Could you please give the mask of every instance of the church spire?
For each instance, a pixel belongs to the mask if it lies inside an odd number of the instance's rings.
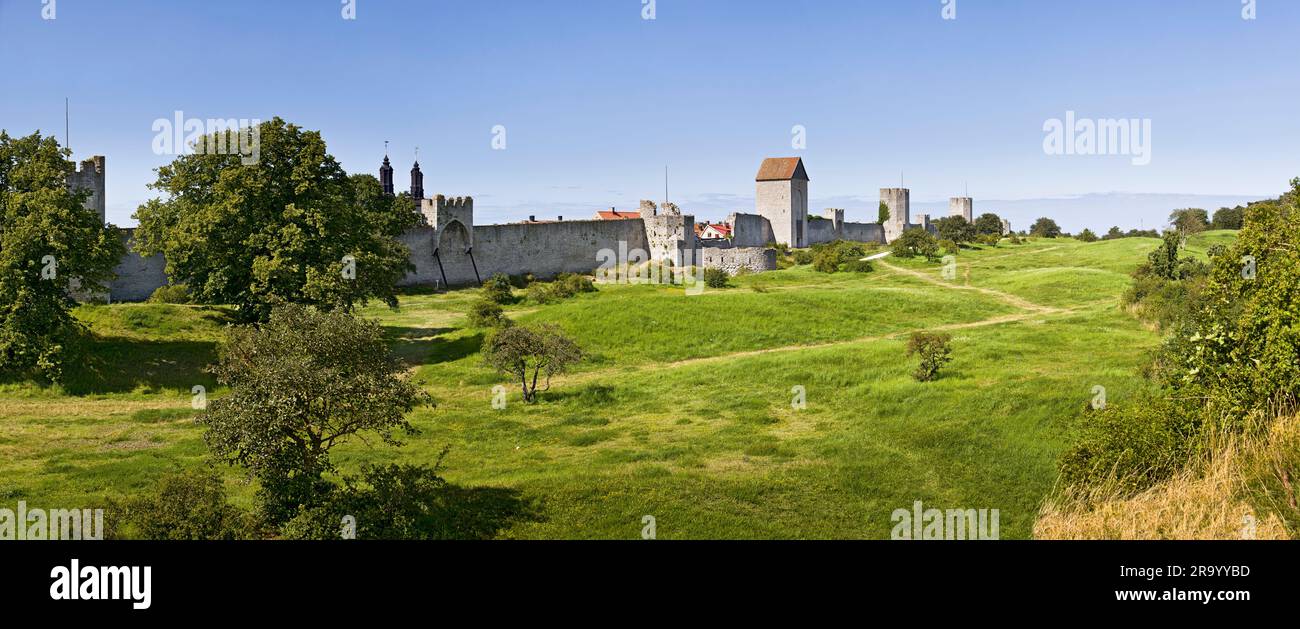
[[[411,196],[417,203],[424,198],[423,176],[418,161],[418,147],[417,150],[417,158],[411,171]]]
[[[394,196],[394,187],[393,178],[394,170],[391,165],[387,152],[387,147],[388,143],[386,140],[385,145],[385,156],[380,171],[380,178],[382,189],[384,194],[390,196]]]

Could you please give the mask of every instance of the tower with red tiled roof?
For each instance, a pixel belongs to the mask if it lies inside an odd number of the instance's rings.
[[[808,247],[807,227],[808,195],[809,178],[800,157],[785,158],[768,158],[763,161],[756,177],[756,212],[770,221],[775,241],[797,248]]]

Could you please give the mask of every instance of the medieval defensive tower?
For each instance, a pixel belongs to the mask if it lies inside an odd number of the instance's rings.
[[[808,247],[807,224],[809,179],[801,159],[795,158],[769,158],[764,160],[756,177],[756,212],[770,221],[775,241],[796,248]]]
[[[973,214],[973,199],[970,197],[952,197],[949,203],[949,216],[961,216],[969,223],[973,223],[974,219]]]
[[[881,188],[880,193],[880,200],[889,208],[889,219],[884,226],[885,237],[887,242],[891,242],[899,237],[907,229],[910,212],[910,190],[905,188]]]
[[[72,191],[81,190],[88,191],[90,195],[83,204],[86,208],[97,212],[101,223],[105,223],[106,215],[105,195],[106,191],[105,160],[105,156],[94,156],[89,159],[82,161],[78,170],[70,174],[67,181],[68,187]]]

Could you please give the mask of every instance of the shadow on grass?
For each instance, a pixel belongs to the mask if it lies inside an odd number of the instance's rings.
[[[615,387],[601,384],[591,384],[575,389],[553,389],[546,391],[538,391],[541,402],[554,402],[571,401],[587,407],[597,407],[607,405],[615,402]]]
[[[193,386],[201,385],[211,391],[217,384],[205,370],[216,359],[216,343],[204,341],[151,341],[118,337],[95,337],[84,341],[74,361],[65,366],[63,386],[70,395],[82,395],[131,392],[140,389],[153,393],[169,390],[190,394]]]
[[[450,328],[391,327],[387,329],[392,340],[392,349],[395,355],[409,364],[424,365],[452,362],[480,352],[484,337],[483,333],[448,339],[445,335],[457,329]]]
[[[545,522],[540,505],[536,501],[527,499],[517,490],[508,488],[484,487],[469,488],[452,485],[445,487],[445,498],[451,507],[448,513],[455,529],[449,537],[453,539],[487,540],[495,538],[503,531],[518,523]]]

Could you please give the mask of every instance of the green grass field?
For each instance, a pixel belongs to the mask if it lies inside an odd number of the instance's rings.
[[[464,486],[510,488],[534,504],[537,517],[511,523],[501,535],[514,538],[638,538],[644,514],[656,516],[659,538],[887,538],[891,512],[921,499],[929,508],[1000,509],[1002,538],[1028,538],[1042,500],[1055,483],[1055,464],[1070,426],[1100,384],[1115,403],[1142,386],[1135,372],[1158,337],[1118,307],[1130,273],[1159,242],[1153,239],[1126,239],[1086,244],[1064,238],[962,252],[956,281],[943,281],[938,264],[885,258],[870,275],[821,274],[804,267],[737,278],[732,288],[687,297],[679,288],[602,285],[600,292],[545,306],[526,304],[506,309],[516,321],[558,323],[591,354],[588,362],[557,381],[537,406],[523,405],[515,388],[480,363],[481,333],[463,328],[464,314],[476,291],[406,296],[399,311],[370,306],[361,312],[389,328],[395,349],[438,403],[411,416],[420,432],[399,449],[355,441],[337,450],[336,461],[347,472],[368,461],[430,463],[449,445],[443,469],[448,480]],[[169,470],[204,465],[206,450],[189,404],[193,385],[222,394],[204,370],[222,337],[220,309],[143,304],[81,307],[76,313],[98,337],[90,356],[60,388],[23,383],[0,384],[0,502],[52,507],[83,506],[144,490]],[[945,330],[954,335],[954,360],[935,383],[916,383],[903,345],[908,331]],[[253,490],[238,470],[222,467],[235,500],[251,505]],[[1232,238],[1232,232],[1211,232],[1192,239],[1193,252]],[[492,387],[510,386],[507,409],[492,410]],[[792,409],[795,386],[806,389],[807,409]]]

